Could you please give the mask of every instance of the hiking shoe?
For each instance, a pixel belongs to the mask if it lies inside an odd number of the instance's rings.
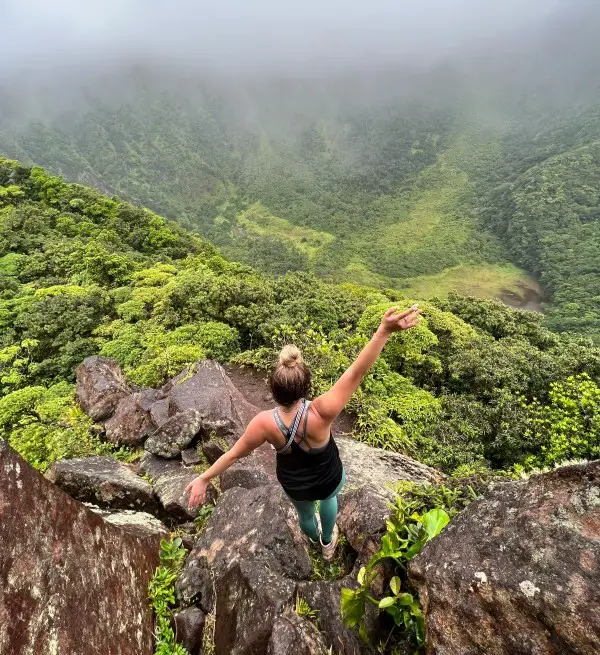
[[[323,557],[325,561],[330,562],[333,560],[339,536],[339,532],[337,524],[334,527],[331,540],[328,544],[324,545],[321,536],[321,544]]]

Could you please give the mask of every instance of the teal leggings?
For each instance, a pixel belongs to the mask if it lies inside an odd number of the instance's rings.
[[[337,496],[346,481],[346,476],[344,471],[340,484],[327,499],[319,501],[319,511],[322,532],[321,536],[323,543],[330,543],[337,516],[338,506]],[[319,540],[319,536],[316,519],[316,512],[315,501],[297,501],[290,498],[297,512],[301,530],[312,540],[316,542]]]

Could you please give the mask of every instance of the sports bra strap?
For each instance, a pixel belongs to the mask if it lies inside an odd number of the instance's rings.
[[[302,403],[292,423],[288,429],[283,422],[279,414],[278,408],[274,408],[274,417],[279,428],[286,438],[286,444],[280,449],[275,448],[277,453],[282,453],[290,446],[296,435],[300,423],[308,404],[306,400],[302,398]]]

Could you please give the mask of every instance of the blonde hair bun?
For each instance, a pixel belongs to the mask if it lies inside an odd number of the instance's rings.
[[[296,346],[292,345],[285,345],[281,351],[279,357],[279,363],[285,367],[292,368],[302,363],[303,361],[302,355],[300,350]]]

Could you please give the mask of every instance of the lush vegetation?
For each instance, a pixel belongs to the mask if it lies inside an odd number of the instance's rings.
[[[379,549],[358,572],[358,589],[342,588],[341,609],[345,624],[349,627],[358,629],[360,635],[367,643],[371,639],[367,627],[368,605],[373,605],[388,615],[391,621],[390,632],[386,642],[380,646],[380,652],[395,652],[396,644],[410,644],[418,652],[422,652],[425,638],[425,621],[420,601],[407,576],[407,564],[421,551],[424,546],[441,532],[455,514],[477,497],[477,491],[466,481],[452,480],[450,486],[442,485],[438,486],[408,482],[398,483],[394,498]]]
[[[547,325],[556,330],[574,330],[600,338],[600,278],[598,266],[600,259],[600,142],[598,138],[600,123],[600,110],[597,106],[539,125],[515,126],[502,140],[502,150],[498,152],[495,162],[479,180],[479,214],[483,223],[497,234],[509,247],[513,260],[534,274],[544,288],[551,302],[547,318]]]
[[[149,585],[148,591],[150,603],[155,615],[155,655],[188,655],[188,651],[184,647],[177,643],[171,620],[173,609],[176,605],[175,592],[175,583],[186,556],[186,551],[182,544],[181,538],[177,537],[169,540],[162,540],[160,546],[160,565],[155,571]]]
[[[0,131],[0,150],[20,160],[34,162],[143,205],[202,234],[218,246],[229,259],[244,262],[263,272],[280,274],[296,270],[310,271],[329,281],[346,281],[373,286],[426,290],[445,282],[445,287],[492,298],[507,289],[521,296],[519,283],[526,275],[514,267],[507,276],[508,253],[481,227],[475,212],[475,184],[479,170],[472,167],[474,155],[484,162],[489,143],[458,124],[453,108],[433,109],[417,102],[397,101],[367,110],[350,105],[345,110],[324,110],[319,117],[297,116],[282,130],[272,123],[278,118],[263,112],[252,125],[226,118],[231,109],[204,93],[192,103],[186,96],[176,102],[140,87],[139,81],[131,81],[139,97],[129,105],[116,109],[101,103],[92,104],[89,110],[50,125],[34,124],[20,131]]]
[[[374,330],[384,310],[392,304],[409,305],[415,300],[398,291],[326,283],[305,272],[292,272],[274,279],[244,265],[227,261],[205,240],[149,212],[79,185],[68,184],[38,168],[26,168],[4,159],[0,164],[0,394],[0,434],[42,471],[57,458],[115,451],[101,439],[73,401],[74,370],[85,356],[98,352],[119,362],[131,383],[155,387],[201,356],[268,369],[282,343],[296,341],[314,370],[314,393],[324,390],[338,377]],[[544,467],[566,459],[596,456],[599,448],[600,350],[584,337],[549,332],[539,314],[510,310],[500,302],[451,295],[447,299],[422,301],[424,320],[417,329],[395,336],[352,400],[350,408],[356,417],[356,437],[377,446],[405,452],[445,471]]]

